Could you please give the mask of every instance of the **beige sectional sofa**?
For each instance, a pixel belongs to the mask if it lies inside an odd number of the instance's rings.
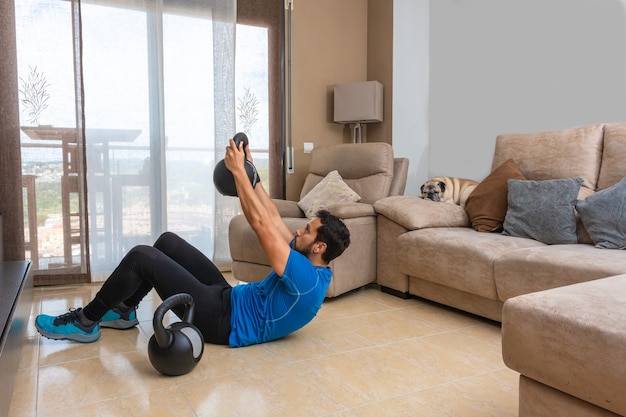
[[[547,244],[539,240],[493,232],[489,233],[475,230],[471,219],[465,209],[453,204],[439,203],[410,196],[393,196],[376,201],[374,207],[378,215],[377,281],[384,291],[404,296],[415,295],[501,322],[503,304],[507,299],[529,293],[626,273],[626,251],[597,248],[579,217],[576,221],[574,240],[580,243]],[[526,180],[539,181],[580,177],[582,182],[576,198],[584,199],[619,182],[626,174],[626,124],[598,124],[556,131],[525,134],[505,134],[497,137],[492,166],[493,172],[511,160]]]

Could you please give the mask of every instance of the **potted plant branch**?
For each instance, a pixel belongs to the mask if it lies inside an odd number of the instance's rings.
[[[238,117],[242,124],[243,125],[242,130],[248,137],[251,137],[251,131],[253,126],[257,121],[259,112],[258,107],[259,103],[255,95],[248,86],[247,88],[246,86],[243,97],[238,98],[238,104],[237,109],[239,113]]]
[[[36,65],[34,68],[29,66],[29,71],[27,79],[20,77],[21,88],[19,91],[22,95],[21,103],[27,115],[28,122],[33,126],[39,125],[39,120],[43,112],[48,106],[48,102],[50,95],[48,92],[49,85],[44,74],[38,71]]]

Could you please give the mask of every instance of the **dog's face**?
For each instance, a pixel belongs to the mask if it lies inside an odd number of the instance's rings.
[[[442,200],[446,189],[446,186],[444,182],[435,180],[427,180],[421,187],[422,198],[438,202]]]

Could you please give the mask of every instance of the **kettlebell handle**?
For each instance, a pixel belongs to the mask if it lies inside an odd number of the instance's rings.
[[[248,159],[249,153],[248,155],[249,147],[248,149],[249,142],[248,138],[246,134],[242,132],[237,132],[233,138],[233,140],[237,148],[242,141],[244,144],[244,149],[245,161],[244,165],[246,166],[246,170],[249,176],[251,175],[250,172],[251,170],[253,176],[251,180],[253,187],[260,181],[256,168]]]
[[[166,313],[175,306],[182,304],[187,306],[183,319],[184,322],[191,323],[193,319],[195,303],[192,296],[186,293],[180,293],[171,296],[164,300],[162,304],[158,306],[154,314],[153,321],[153,326],[155,338],[159,347],[166,349],[170,346],[173,340],[173,337],[170,331],[164,327],[162,322]]]
[[[233,140],[234,142],[236,147],[238,148],[240,143],[243,142],[244,144],[244,153],[246,156],[246,161],[248,156],[247,149],[249,142],[248,138],[246,134],[242,132],[239,132],[234,135]]]

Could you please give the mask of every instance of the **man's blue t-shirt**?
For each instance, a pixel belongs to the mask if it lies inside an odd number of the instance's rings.
[[[283,337],[301,328],[313,319],[322,305],[332,274],[330,268],[314,266],[307,257],[292,249],[282,278],[272,271],[263,281],[234,286],[231,295],[232,312],[231,317],[231,331],[228,344],[232,347],[240,347],[265,342]]]

